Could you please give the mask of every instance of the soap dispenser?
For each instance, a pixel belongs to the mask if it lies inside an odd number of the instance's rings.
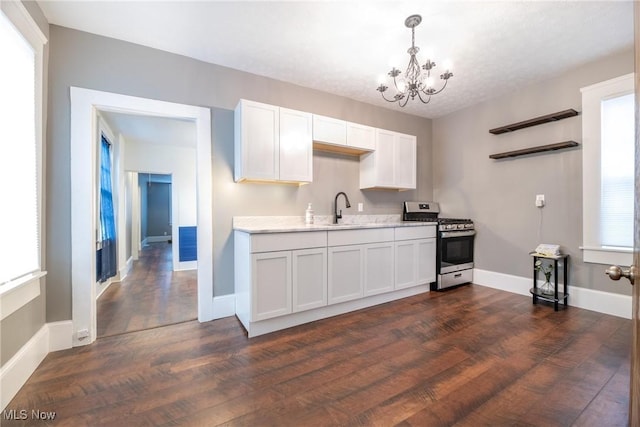
[[[312,203],[308,203],[308,206],[305,212],[305,224],[310,225],[314,223],[314,212],[312,207]]]

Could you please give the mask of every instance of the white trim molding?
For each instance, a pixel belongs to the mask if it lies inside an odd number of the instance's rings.
[[[22,278],[18,280],[5,284],[0,287],[0,320],[4,319],[40,295],[41,278],[46,275],[46,271],[41,271]]]
[[[38,332],[5,364],[0,369],[0,410],[4,410],[8,404],[23,386],[47,355],[50,352],[71,348],[72,344],[73,325],[71,321],[56,322],[44,324]]]
[[[632,297],[623,295],[583,288],[570,285],[568,304],[572,306],[624,318],[631,319],[632,315]],[[529,290],[532,286],[532,278],[523,277],[501,273],[478,269],[474,269],[474,284],[484,286],[531,297]]]
[[[214,319],[218,319],[226,317],[235,316],[236,312],[235,308],[236,302],[236,297],[234,293],[226,295],[214,297],[213,301],[213,305]]]
[[[72,299],[72,318],[74,329],[74,345],[86,345],[95,341],[97,328],[96,311],[96,292],[95,279],[96,275],[95,254],[96,205],[95,198],[97,160],[96,123],[98,110],[141,114],[158,117],[169,117],[193,120],[196,126],[197,228],[197,257],[199,261],[197,270],[198,320],[204,322],[213,319],[213,259],[211,143],[211,111],[207,108],[168,102],[75,87],[70,87],[71,123],[70,127],[71,165],[71,248],[73,261],[71,275]]]
[[[603,100],[634,93],[634,72],[622,76],[581,88],[582,98],[582,159],[583,205],[582,209],[583,221],[583,261],[589,263],[627,265],[632,264],[632,255],[624,248],[608,248],[602,246],[603,239],[601,235],[601,183],[602,179],[601,164],[601,105]]]

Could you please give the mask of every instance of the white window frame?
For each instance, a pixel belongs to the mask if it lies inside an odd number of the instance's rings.
[[[43,156],[44,124],[43,109],[44,67],[43,62],[45,45],[48,41],[45,35],[31,16],[21,1],[9,0],[0,0],[0,9],[33,48],[35,56],[35,124],[36,136],[35,141],[36,145],[37,195],[39,231],[38,235],[40,252],[40,270],[14,281],[3,284],[0,288],[0,321],[25,305],[40,295],[40,279],[47,274],[43,269],[44,237],[44,225],[45,221],[43,213],[43,181],[44,171]]]
[[[601,102],[606,99],[634,93],[634,72],[626,75],[589,86],[581,89],[582,95],[583,183],[583,247],[583,260],[587,263],[592,263],[629,266],[633,263],[633,248],[619,248],[605,247],[601,246],[600,229],[601,170]]]

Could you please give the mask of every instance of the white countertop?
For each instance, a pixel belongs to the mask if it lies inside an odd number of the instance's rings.
[[[435,223],[413,222],[403,222],[400,215],[344,215],[339,224],[333,224],[333,216],[316,216],[314,220],[314,224],[306,225],[302,216],[255,216],[233,217],[233,230],[257,234],[264,233],[301,232],[308,231],[323,231],[356,229],[379,228],[400,227],[435,226]]]

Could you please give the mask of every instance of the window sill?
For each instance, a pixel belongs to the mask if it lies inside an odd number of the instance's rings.
[[[0,286],[0,321],[4,319],[34,299],[40,295],[40,279],[46,275],[46,271],[39,271]]]
[[[593,263],[609,265],[629,266],[633,264],[633,248],[594,247],[588,246],[579,247],[583,250],[583,261],[586,263]]]

